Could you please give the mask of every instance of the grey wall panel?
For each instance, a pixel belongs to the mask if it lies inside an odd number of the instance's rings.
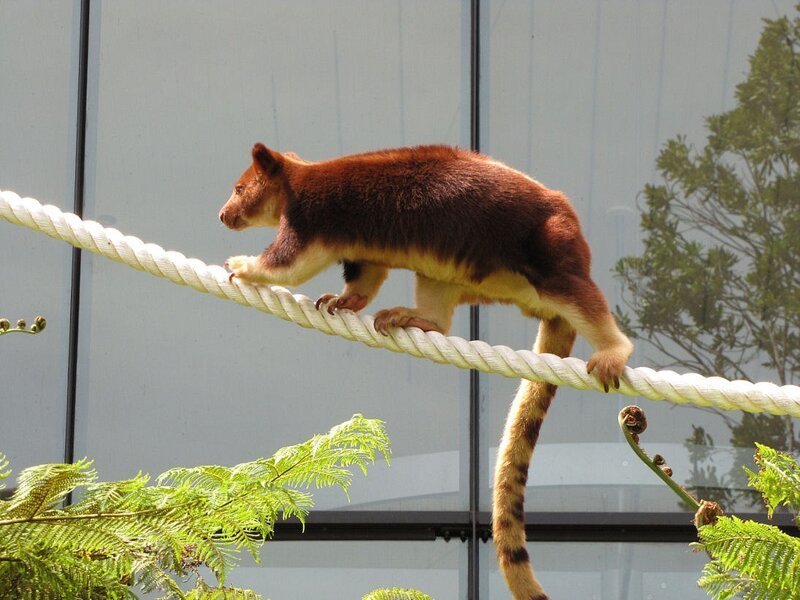
[[[576,206],[593,253],[593,275],[612,306],[620,303],[620,286],[610,272],[619,258],[640,252],[638,195],[647,183],[659,183],[655,165],[660,148],[669,139],[684,133],[692,144],[705,143],[704,117],[733,108],[733,92],[748,70],[747,58],[755,49],[765,19],[793,12],[791,2],[650,2],[561,0],[526,2],[489,1],[484,44],[488,49],[483,111],[485,151],[532,175],[550,187],[563,190]],[[545,424],[529,480],[529,510],[677,510],[677,502],[633,457],[622,442],[615,417],[619,410],[637,399],[561,388]],[[726,446],[730,433],[722,420],[692,408],[646,403],[650,426],[643,443],[668,457],[679,481],[689,476],[690,462],[683,440],[692,434],[692,424],[704,425],[720,446],[718,472],[727,472],[740,457]],[[483,423],[482,505],[488,510],[494,454],[515,382],[486,376],[481,389],[487,416]],[[538,325],[513,309],[492,307],[481,312],[481,338],[516,348],[531,347]],[[645,345],[640,343],[631,360],[632,367],[654,365]],[[574,354],[588,360],[592,349],[579,339]]]
[[[468,53],[464,45],[464,7],[460,3],[266,2],[242,3],[233,11],[228,3],[93,2],[87,214],[120,230],[217,264],[234,254],[260,252],[274,234],[269,230],[236,233],[223,228],[216,215],[240,172],[248,165],[251,145],[256,140],[315,159],[378,147],[438,141],[463,144],[467,133]],[[86,257],[82,291],[78,453],[96,456],[105,477],[124,477],[140,468],[154,473],[176,464],[244,461],[329,428],[357,411],[388,421],[397,467],[379,488],[353,501],[378,506],[465,508],[468,374],[330,338],[154,279],[95,257]],[[411,302],[412,288],[409,274],[394,274],[370,310]],[[341,274],[334,269],[297,290],[310,296],[341,289]],[[460,310],[453,333],[467,336],[466,309]],[[341,493],[321,496],[320,507],[344,504]]]
[[[75,2],[38,2],[0,1],[0,190],[10,190],[68,210],[72,209],[77,73],[78,10]],[[62,461],[64,453],[67,360],[69,327],[70,247],[23,228],[0,221],[0,316],[13,321],[23,317],[30,323],[38,313],[49,320],[46,330],[37,336],[7,335],[0,340],[0,370],[3,380],[0,408],[0,451],[7,454],[15,470],[38,463]]]

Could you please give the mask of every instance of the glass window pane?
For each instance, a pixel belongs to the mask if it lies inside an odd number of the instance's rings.
[[[255,2],[236,4],[150,1],[92,4],[91,105],[87,214],[105,224],[217,265],[231,255],[259,253],[274,237],[271,229],[234,233],[218,223],[217,214],[241,171],[248,166],[250,147],[257,140],[312,160],[378,147],[434,141],[468,142],[468,9],[459,2]],[[354,487],[352,506],[368,505],[372,508],[462,509],[467,507],[467,373],[306,331],[269,316],[187,290],[96,257],[86,257],[82,292],[78,453],[98,457],[97,466],[106,477],[126,477],[140,467],[155,474],[175,464],[234,463],[270,454],[280,446],[301,441],[359,412],[386,420],[393,444],[392,468],[375,467],[360,494]],[[367,311],[412,302],[411,276],[396,272]],[[341,289],[341,274],[334,269],[296,290],[311,297]],[[347,505],[341,493],[319,494],[318,509]],[[458,312],[453,334],[468,336],[467,309]]]
[[[438,600],[454,600],[466,597],[466,544],[458,542],[406,542],[384,541],[362,542],[269,542],[262,552],[262,564],[256,566],[251,559],[245,559],[231,573],[225,584],[253,590],[267,598],[323,598],[333,600],[351,600],[363,597],[367,593],[376,589],[396,587],[418,589]]]
[[[527,546],[536,574],[549,596],[553,598],[578,598],[589,600],[700,600],[708,597],[697,585],[705,560],[705,555],[692,552],[687,544],[667,543],[624,543],[530,542]],[[510,596],[494,555],[494,546],[490,543],[481,546],[481,598],[504,599]]]
[[[68,210],[72,209],[76,102],[78,35],[78,2],[43,3],[21,2],[2,2],[0,11],[0,141],[0,190],[10,190]],[[67,356],[68,352],[71,247],[35,232],[0,220],[0,315],[13,323],[23,317],[29,326],[36,315],[45,315],[48,325],[44,332],[36,336],[9,334],[0,339],[0,363],[3,375],[3,394],[0,403],[0,451],[7,454],[15,471],[34,464],[62,461],[64,454]]]
[[[737,107],[736,86],[744,80],[766,19],[795,14],[792,2],[601,2],[561,1],[488,3],[486,102],[482,103],[485,151],[552,187],[565,191],[576,207],[593,253],[593,276],[611,304],[632,315],[625,303],[630,294],[612,272],[620,258],[642,254],[645,234],[640,225],[646,186],[665,184],[656,160],[667,142],[681,136],[701,151],[709,134],[706,119]],[[743,491],[745,479],[740,466],[753,458],[752,437],[796,450],[797,422],[779,418],[753,419],[735,411],[729,414],[626,397],[560,389],[545,423],[529,480],[528,509],[582,511],[677,510],[677,500],[631,455],[617,428],[617,412],[628,404],[641,403],[651,426],[641,440],[648,451],[665,455],[679,483],[713,488],[702,493],[725,500],[727,508],[753,509],[759,503]],[[710,321],[704,342],[689,325],[678,327],[660,349],[651,342],[657,338],[642,330],[630,366],[672,367],[681,372],[698,371],[693,349],[680,347],[688,336],[706,345],[705,374],[742,375],[730,365],[744,366],[748,378],[781,382],[782,371],[759,366],[770,357],[756,350],[756,340],[740,349],[747,325],[734,333],[742,313],[725,308],[725,296],[696,285],[697,277],[685,276],[681,297],[687,305],[682,319],[706,302],[715,304],[699,318]],[[487,509],[495,449],[516,383],[497,377],[483,377],[481,388],[487,417],[483,423],[482,507]],[[516,348],[531,347],[537,324],[508,308],[490,307],[481,312],[482,339]],[[698,222],[690,220],[682,225],[692,240],[731,249],[698,231]],[[677,284],[663,283],[641,302],[653,302]],[[588,360],[592,350],[580,338],[573,354]],[[790,309],[775,321],[776,331],[782,322],[794,332]],[[715,309],[735,320],[713,324]],[[794,356],[796,341],[790,335],[782,348]],[[661,331],[669,329],[671,307],[666,305]],[[728,340],[723,353],[716,351],[715,335]],[[655,234],[654,243],[663,245],[675,236]],[[734,281],[741,271],[733,270],[720,280]],[[661,269],[690,267],[677,260]],[[740,252],[737,270],[751,261]],[[737,359],[742,353],[750,358],[745,366]]]

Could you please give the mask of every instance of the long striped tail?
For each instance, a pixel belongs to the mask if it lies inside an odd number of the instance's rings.
[[[524,495],[530,461],[539,436],[540,428],[557,388],[550,383],[525,381],[521,383],[510,409],[498,451],[493,496],[493,536],[500,568],[515,600],[549,600],[532,569],[526,546],[524,519]],[[558,318],[541,321],[534,349],[538,353],[549,353],[564,357],[569,355],[575,339],[575,331],[565,320]]]

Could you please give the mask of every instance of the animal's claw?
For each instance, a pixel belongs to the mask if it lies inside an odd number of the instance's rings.
[[[620,386],[620,376],[624,370],[626,359],[627,357],[617,352],[613,349],[596,352],[590,359],[587,364],[587,373],[596,375],[604,390],[607,394],[612,388],[617,390]]]
[[[360,294],[339,295],[333,294],[324,294],[319,297],[315,303],[317,310],[320,310],[322,306],[325,306],[328,313],[332,315],[339,309],[348,309],[356,312],[362,309],[368,304],[369,300],[368,296]]]
[[[322,305],[327,305],[332,299],[336,297],[334,294],[323,294],[315,301],[315,307],[318,311]]]

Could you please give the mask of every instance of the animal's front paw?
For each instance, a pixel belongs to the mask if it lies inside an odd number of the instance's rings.
[[[317,299],[315,306],[319,311],[322,306],[326,308],[329,314],[333,315],[336,310],[343,309],[348,309],[357,312],[365,307],[369,302],[369,298],[361,294],[340,295],[332,294],[324,294]]]
[[[224,265],[231,273],[228,281],[232,281],[234,277],[239,278],[245,281],[255,281],[257,257],[240,255],[232,257],[225,261]]]
[[[422,317],[413,309],[402,307],[397,307],[383,310],[376,313],[374,319],[374,326],[376,330],[384,335],[388,335],[388,327],[405,327],[410,326],[417,327],[425,331],[436,331],[444,334],[443,329],[435,323]]]
[[[587,372],[596,376],[604,388],[607,393],[611,388],[618,389],[620,385],[620,377],[623,373],[628,357],[626,352],[614,348],[606,350],[599,351],[593,354],[587,364]]]

